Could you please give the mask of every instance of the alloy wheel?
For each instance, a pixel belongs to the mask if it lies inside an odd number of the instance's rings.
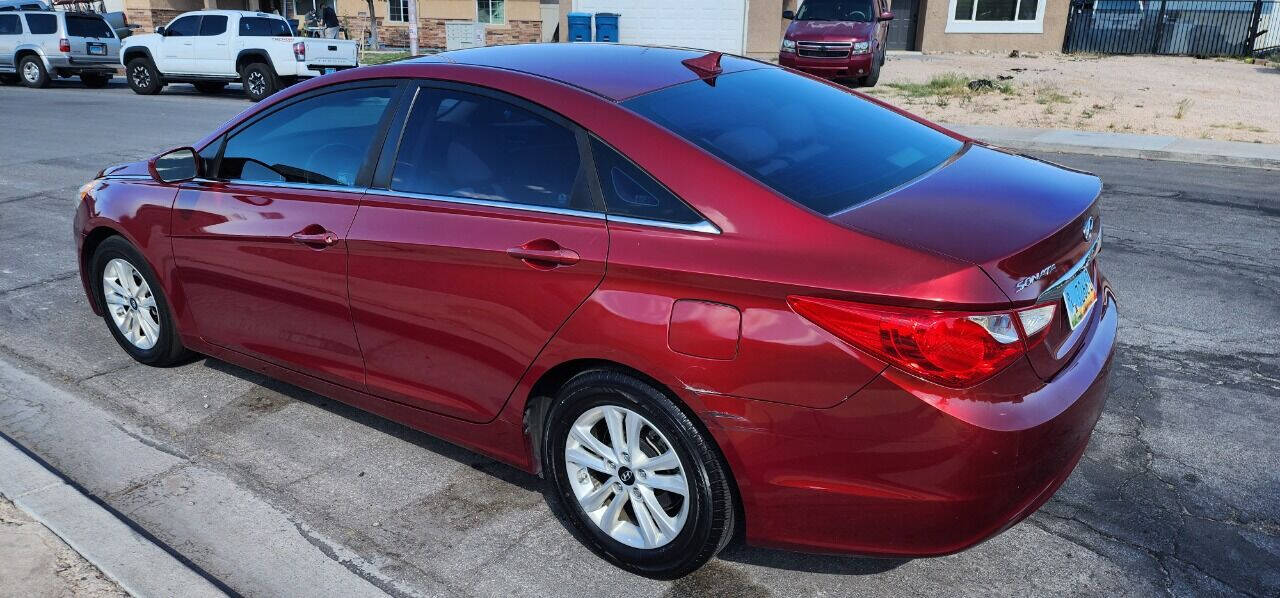
[[[131,74],[133,81],[138,88],[145,88],[149,87],[151,80],[150,74],[149,73],[145,66],[139,65],[133,68]]]
[[[23,65],[22,72],[24,79],[28,82],[33,84],[39,81],[41,76],[40,70],[38,66],[35,62],[29,61]]]
[[[106,266],[103,271],[103,295],[108,312],[117,329],[125,339],[137,348],[145,351],[155,346],[159,339],[161,328],[159,310],[155,296],[140,271],[124,259],[114,258]]]
[[[266,84],[265,77],[259,72],[255,71],[250,73],[247,79],[250,93],[256,96],[260,96],[265,92]]]
[[[566,439],[565,461],[570,485],[579,504],[590,520],[614,540],[633,548],[654,549],[668,544],[681,532],[688,517],[690,490],[685,468],[672,444],[651,422],[637,412],[616,405],[602,405],[585,411],[573,424]]]

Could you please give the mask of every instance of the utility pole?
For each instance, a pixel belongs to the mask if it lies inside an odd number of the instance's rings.
[[[419,25],[417,13],[417,0],[408,0],[408,18],[409,22],[408,26],[409,40],[410,47],[409,51],[411,56],[417,56],[419,52]]]

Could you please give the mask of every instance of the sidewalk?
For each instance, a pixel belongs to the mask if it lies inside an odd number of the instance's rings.
[[[66,481],[4,437],[0,436],[0,596],[144,596],[224,597],[224,593],[203,577]]]
[[[1058,152],[1147,159],[1280,170],[1280,144],[1268,144],[1176,138],[1178,137],[1080,131],[1061,129],[1016,128],[979,125],[959,125],[942,123],[944,126],[962,134],[994,145],[1023,152]]]

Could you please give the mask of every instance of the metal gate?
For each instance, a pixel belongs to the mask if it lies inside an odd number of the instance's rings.
[[[1162,54],[1208,56],[1246,56],[1266,53],[1280,47],[1280,0],[1072,0],[1064,44],[1064,52],[1092,52],[1112,54]]]

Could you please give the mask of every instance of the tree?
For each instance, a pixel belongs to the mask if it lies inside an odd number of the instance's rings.
[[[368,42],[370,50],[376,50],[380,48],[378,33],[375,5],[374,0],[367,0],[369,20],[369,29],[370,33]]]

